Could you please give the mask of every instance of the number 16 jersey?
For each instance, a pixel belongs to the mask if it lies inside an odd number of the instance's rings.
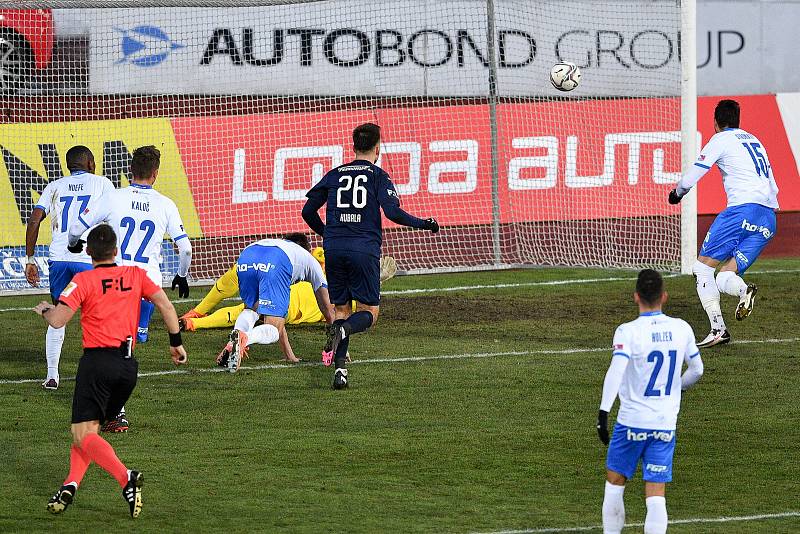
[[[661,312],[642,313],[636,320],[620,325],[615,332],[613,343],[613,356],[629,358],[619,391],[620,407],[617,417],[619,423],[628,427],[658,430],[675,430],[681,399],[681,374],[683,363],[699,355],[692,328],[683,320],[665,315]]]

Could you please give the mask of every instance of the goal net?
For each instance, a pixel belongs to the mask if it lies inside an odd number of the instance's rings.
[[[0,189],[3,199],[0,221],[1,291],[24,289],[25,224],[45,185],[66,173],[65,154],[72,145],[86,145],[93,151],[99,171],[120,187],[128,185],[131,151],[141,145],[156,145],[163,157],[155,187],[177,203],[194,248],[192,279],[214,279],[230,266],[244,246],[257,239],[295,231],[310,232],[300,216],[306,192],[329,168],[352,160],[351,131],[362,122],[375,122],[383,128],[380,164],[394,178],[404,209],[422,217],[435,216],[443,227],[439,234],[407,230],[385,220],[384,253],[394,256],[401,270],[415,272],[531,265],[680,268],[681,216],[665,199],[681,171],[681,114],[680,3],[675,0],[565,0],[561,1],[467,0],[385,0],[267,1],[262,5],[221,2],[156,2],[132,0],[122,8],[97,8],[122,2],[80,2],[26,3],[39,9],[13,11],[0,22],[2,94]],[[559,61],[574,61],[583,71],[581,86],[569,93],[558,92],[549,82],[549,69]],[[36,255],[46,280],[50,224],[43,224]],[[164,271],[171,276],[178,264],[171,243],[164,241]]]

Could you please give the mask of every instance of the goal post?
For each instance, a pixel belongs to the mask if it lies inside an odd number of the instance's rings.
[[[375,122],[383,128],[380,164],[394,178],[404,209],[421,217],[436,216],[443,229],[438,235],[404,229],[385,221],[384,253],[394,256],[402,272],[433,272],[547,265],[658,269],[685,272],[696,251],[696,205],[692,195],[680,206],[669,206],[665,197],[695,153],[696,107],[693,0],[385,0],[251,0],[0,1],[0,9],[27,8],[11,18],[30,23],[0,26],[0,42],[15,45],[21,65],[12,83],[2,85],[0,209],[0,292],[23,290],[25,224],[46,183],[66,173],[65,153],[79,143],[93,150],[99,171],[119,187],[128,186],[131,151],[138,146],[154,144],[163,154],[156,188],[176,202],[194,249],[191,279],[208,282],[225,272],[246,244],[263,237],[308,230],[300,215],[306,191],[332,167],[353,159],[350,131],[361,122]],[[582,84],[573,92],[558,92],[548,81],[552,64],[571,60],[583,70]],[[59,225],[49,217],[42,226],[36,260],[47,281],[46,244]],[[163,242],[164,272],[171,276],[178,262],[171,242]],[[53,46],[42,52],[49,31]],[[52,25],[35,23],[49,15]]]

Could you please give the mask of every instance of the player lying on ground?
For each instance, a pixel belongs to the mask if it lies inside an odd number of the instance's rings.
[[[104,194],[115,189],[113,184],[105,177],[94,174],[96,167],[93,153],[86,146],[74,146],[67,151],[66,162],[70,175],[50,182],[42,193],[28,220],[26,232],[26,247],[27,261],[24,273],[29,284],[35,287],[39,285],[39,272],[33,257],[41,222],[49,215],[51,219],[52,238],[49,248],[49,289],[54,304],[58,297],[76,273],[91,269],[91,260],[85,252],[72,253],[68,249],[67,232],[71,224],[79,218],[81,211],[93,207]],[[59,362],[66,329],[49,326],[45,337],[45,349],[47,364],[47,376],[42,385],[45,389],[56,390],[59,384]]]
[[[325,276],[319,263],[311,254],[307,235],[299,233],[287,234],[284,239],[264,239],[250,245],[243,250],[237,261],[237,273],[239,292],[245,307],[236,320],[227,344],[217,358],[217,364],[227,366],[230,372],[237,372],[242,359],[247,358],[249,346],[253,344],[269,344],[279,341],[285,360],[298,361],[293,352],[285,327],[291,285],[299,281],[306,281],[311,284],[320,310],[329,324],[333,321],[333,311],[329,298]],[[260,317],[264,324],[254,326]]]
[[[322,236],[331,298],[335,306],[336,319],[330,329],[324,350],[334,359],[336,368],[333,383],[334,390],[348,387],[346,360],[350,335],[366,331],[376,322],[379,313],[380,295],[380,262],[382,239],[382,227],[381,210],[391,221],[404,226],[438,232],[440,227],[434,218],[420,219],[409,214],[401,208],[398,195],[387,173],[375,164],[380,154],[380,127],[368,122],[357,127],[353,132],[354,161],[330,170],[307,194],[308,199],[302,211],[302,216],[311,229]],[[327,203],[326,224],[322,222],[318,210]],[[357,301],[357,311],[353,314],[350,302]]]
[[[194,331],[199,329],[216,328],[231,328],[244,308],[244,304],[224,307],[216,311],[211,312],[222,300],[236,296],[239,289],[236,267],[235,265],[218,279],[200,303],[194,308],[180,317],[181,331]],[[319,308],[311,285],[307,282],[299,282],[291,286],[289,306],[286,321],[287,325],[306,323],[317,323],[325,320],[323,315]],[[385,255],[381,260],[381,284],[395,276],[397,269],[394,259]],[[324,269],[324,254],[322,248],[318,247],[312,253]]]
[[[677,417],[680,409],[681,392],[693,386],[703,374],[703,366],[691,327],[683,320],[667,316],[660,310],[668,297],[663,288],[663,278],[656,272],[647,268],[639,273],[633,298],[638,306],[640,315],[636,320],[620,325],[614,335],[612,360],[605,377],[597,425],[600,441],[609,446],[607,457],[607,479],[602,511],[604,533],[620,534],[625,522],[623,495],[626,483],[635,473],[641,460],[645,491],[647,513],[644,528],[645,534],[662,534],[666,532],[668,521],[665,499],[665,484],[671,481]],[[609,445],[608,415],[618,395],[620,400],[620,408]],[[681,376],[683,362],[688,363],[688,370]]]
[[[714,116],[715,134],[702,150],[692,168],[669,194],[669,202],[676,205],[715,163],[720,168],[727,197],[727,208],[715,218],[706,236],[693,269],[699,298],[710,320],[712,332],[697,345],[702,348],[730,342],[731,338],[722,316],[720,305],[720,291],[739,298],[735,314],[737,321],[749,316],[753,309],[757,288],[755,284],[748,284],[740,277],[756,260],[776,232],[777,188],[765,147],[755,136],[739,128],[740,120],[740,105],[734,100],[720,100],[715,109]],[[720,269],[715,280],[715,269],[721,265]]]
[[[99,225],[90,232],[87,239],[87,247],[94,269],[76,274],[61,294],[56,307],[44,301],[34,308],[52,327],[61,328],[81,309],[81,321],[84,352],[78,366],[73,399],[71,431],[73,438],[70,454],[70,471],[61,487],[48,502],[47,509],[54,514],[62,513],[72,502],[91,461],[96,463],[115,478],[122,488],[123,497],[128,504],[131,516],[137,518],[142,508],[141,489],[143,480],[141,472],[128,470],[118,458],[112,446],[98,434],[101,423],[116,415],[134,390],[137,379],[138,362],[133,356],[141,298],[152,301],[164,318],[170,337],[170,354],[175,365],[186,364],[187,356],[182,344],[175,310],[163,290],[151,281],[145,271],[136,266],[115,266],[116,235],[109,225]]]

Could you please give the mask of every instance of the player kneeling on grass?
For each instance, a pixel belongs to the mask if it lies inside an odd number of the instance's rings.
[[[318,306],[329,324],[333,322],[333,311],[329,298],[326,280],[319,263],[311,254],[308,239],[303,233],[287,234],[286,239],[265,239],[252,244],[243,250],[237,261],[237,275],[239,292],[245,307],[237,318],[227,344],[217,358],[218,365],[227,366],[230,372],[236,372],[243,358],[247,357],[249,344],[269,344],[279,341],[286,360],[296,361],[285,328],[291,285],[299,281],[306,281],[311,283]],[[261,315],[264,325],[254,326]]]
[[[42,302],[33,309],[55,328],[64,327],[80,307],[84,352],[78,366],[73,400],[71,429],[73,440],[70,455],[70,471],[62,486],[48,502],[47,509],[54,514],[60,514],[70,505],[91,462],[96,463],[115,478],[122,488],[123,497],[129,506],[131,517],[138,517],[142,507],[141,490],[143,480],[141,472],[128,470],[109,443],[99,436],[100,423],[114,417],[129,398],[136,384],[138,364],[133,355],[142,297],[151,301],[163,316],[170,334],[170,353],[174,364],[186,364],[187,356],[182,344],[176,312],[163,290],[152,282],[144,270],[135,266],[118,266],[113,262],[117,253],[115,233],[109,225],[103,224],[92,229],[87,238],[87,251],[92,260],[93,269],[76,274],[60,295],[57,306]]]
[[[238,295],[239,289],[236,264],[218,279],[199,304],[180,317],[179,323],[182,331],[191,331],[213,328],[229,328],[233,326],[240,313],[245,308],[244,304],[224,307],[212,312],[222,300]],[[291,285],[289,305],[286,320],[286,325],[313,324],[326,320],[320,309],[311,284],[307,282],[299,282]],[[382,256],[380,263],[381,270],[380,279],[381,284],[396,276],[397,268],[395,260],[389,256]],[[324,253],[322,247],[317,247],[311,253],[320,263],[324,271]],[[324,360],[330,366],[331,360]],[[355,301],[352,308],[355,309]]]
[[[600,441],[609,446],[607,457],[607,479],[602,511],[604,533],[620,533],[625,523],[623,495],[626,481],[634,475],[641,459],[645,489],[647,512],[644,529],[645,534],[666,533],[668,523],[665,499],[665,484],[671,481],[677,417],[680,408],[681,392],[695,384],[702,377],[703,367],[692,329],[685,321],[665,315],[661,310],[668,296],[663,287],[663,278],[655,271],[648,269],[639,272],[634,299],[641,313],[637,319],[619,326],[614,335],[612,361],[605,377],[597,426]],[[606,419],[618,394],[620,399],[620,407],[610,444]],[[688,365],[687,371],[681,375],[684,360]]]

